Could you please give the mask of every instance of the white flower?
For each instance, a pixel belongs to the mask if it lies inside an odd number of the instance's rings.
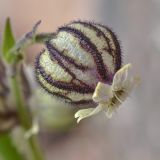
[[[104,111],[107,117],[110,118],[111,118],[113,113],[120,105],[129,95],[137,83],[138,83],[139,79],[138,77],[134,77],[130,78],[128,75],[128,72],[131,67],[131,64],[126,64],[126,65],[116,72],[113,79],[112,85],[105,84],[101,82],[98,82],[92,97],[93,101],[97,103],[98,104],[96,108],[94,108],[82,109],[75,113],[75,118],[77,118],[77,123],[78,123],[83,119],[89,117],[98,113]]]

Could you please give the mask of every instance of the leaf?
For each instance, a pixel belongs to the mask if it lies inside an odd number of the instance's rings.
[[[12,31],[10,20],[8,17],[6,21],[5,28],[3,38],[3,44],[2,48],[3,54],[5,54],[14,46],[15,42],[15,41]]]
[[[9,134],[2,134],[4,135],[0,135],[0,159],[2,156],[3,160],[24,160],[23,156],[18,152],[16,148],[12,142],[12,140]]]
[[[7,18],[4,31],[3,38],[2,48],[3,56],[7,62],[11,62],[12,58],[16,55],[10,55],[8,54],[10,49],[14,46],[15,42],[14,36],[12,30],[10,20],[11,19]]]
[[[4,34],[4,39],[2,49],[4,57],[7,61],[8,63],[12,63],[13,64],[17,63],[23,58],[23,54],[24,50],[25,49],[32,44],[35,43],[35,39],[39,25],[40,25],[41,21],[39,21],[33,26],[32,30],[23,35],[19,40],[15,42],[14,39],[13,34],[11,30],[11,25],[9,19],[7,19]]]

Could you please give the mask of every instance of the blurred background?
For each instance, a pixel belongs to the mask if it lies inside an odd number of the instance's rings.
[[[54,132],[45,130],[40,133],[40,140],[44,151],[48,160],[122,160],[158,160],[160,157],[160,96],[160,73],[159,75],[160,67],[160,1],[158,0],[44,0],[0,0],[0,42],[6,17],[10,17],[12,22],[14,33],[17,38],[31,29],[33,25],[39,20],[43,20],[38,31],[43,32],[54,32],[58,26],[62,25],[70,21],[79,19],[84,20],[91,20],[102,23],[111,27],[117,34],[121,43],[124,63],[132,62],[133,66],[134,72],[141,76],[141,84],[127,100],[122,106],[120,110],[115,114],[111,120],[107,120],[104,114],[82,121],[79,125],[74,126],[70,131],[59,134],[55,134]],[[35,46],[27,50],[27,54],[26,61],[33,62],[35,56],[40,50],[42,46],[36,47]]]

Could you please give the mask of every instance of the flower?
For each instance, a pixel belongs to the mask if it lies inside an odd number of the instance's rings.
[[[128,71],[132,64],[128,64],[122,67],[121,52],[120,45],[118,40],[114,32],[106,26],[97,23],[81,21],[74,21],[70,23],[59,28],[54,35],[56,36],[45,43],[45,48],[38,56],[36,60],[35,67],[36,78],[41,86],[50,94],[54,96],[59,98],[59,100],[65,100],[65,104],[70,104],[75,107],[81,107],[81,109],[75,114],[75,118],[77,118],[77,122],[85,118],[98,113],[105,110],[107,117],[111,117],[112,114],[119,106],[128,96],[132,90],[136,82],[135,78],[131,79],[128,76]]]
[[[76,111],[75,118],[77,118],[78,123],[83,119],[99,113],[100,112],[104,111],[107,117],[110,118],[112,117],[113,111],[114,113],[117,109],[129,95],[139,80],[138,77],[134,77],[130,78],[129,79],[128,72],[131,67],[131,64],[126,64],[119,70],[115,73],[112,83],[112,85],[104,84],[106,83],[98,82],[98,83],[95,89],[94,93],[92,97],[93,101],[97,103],[98,104],[96,108],[94,108],[82,109],[77,112]]]
[[[92,96],[98,82],[102,82],[108,84],[112,83],[113,76],[121,66],[121,52],[119,42],[116,37],[114,33],[107,27],[97,23],[81,21],[75,21],[70,23],[59,28],[55,34],[55,37],[54,37],[45,43],[45,48],[37,57],[35,65],[35,69],[36,77],[40,85],[50,94],[56,97],[60,100],[65,100],[65,103],[71,104],[72,106],[84,108],[89,107],[96,107],[96,103],[92,100]]]

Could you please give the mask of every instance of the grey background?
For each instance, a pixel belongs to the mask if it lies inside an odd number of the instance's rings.
[[[40,31],[54,31],[56,27],[71,20],[79,19],[92,20],[97,21],[112,27],[117,34],[121,42],[124,63],[132,62],[133,66],[133,71],[141,76],[141,84],[135,90],[131,96],[123,105],[116,115],[115,114],[111,120],[107,120],[103,114],[84,121],[71,132],[64,137],[57,140],[52,139],[52,134],[46,135],[47,138],[42,139],[43,146],[48,160],[54,159],[57,160],[107,160],[156,160],[160,159],[160,83],[160,27],[160,0],[80,0],[82,1],[74,0],[44,0],[0,0],[0,41],[2,34],[2,30],[4,26],[4,21],[7,16],[10,16],[12,20],[15,33],[17,37],[29,30],[35,22],[41,19],[43,23],[40,28]],[[33,61],[33,57],[40,51],[35,47],[28,50],[28,60]]]

